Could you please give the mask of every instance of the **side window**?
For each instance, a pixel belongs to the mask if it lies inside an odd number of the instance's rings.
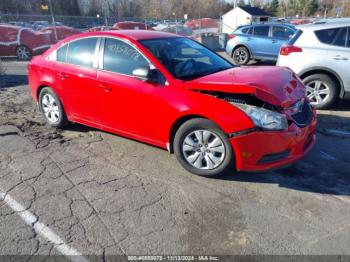
[[[348,28],[347,41],[347,47],[350,48],[350,27]]]
[[[67,63],[86,67],[93,67],[94,60],[97,40],[96,36],[92,38],[87,38],[79,40],[74,41],[70,43],[69,42],[67,58]]]
[[[246,27],[248,28],[245,28],[241,30],[243,32],[241,33],[248,34],[249,34],[250,28]]]
[[[104,49],[103,65],[103,69],[109,71],[123,74],[128,75],[132,75],[133,70],[137,68],[149,66],[149,62],[142,56],[140,52],[135,49],[135,48],[124,42],[116,39],[110,38],[106,38]]]
[[[66,45],[65,45],[57,50],[57,54],[56,61],[61,62],[66,62],[67,52],[68,48],[68,44]]]
[[[254,33],[252,33],[256,36],[259,36],[268,37],[269,33],[269,26],[257,26],[255,27],[254,28]]]
[[[327,44],[332,44],[335,39],[337,36],[340,30],[340,28],[331,28],[333,29],[320,30],[315,32],[316,35],[320,42]]]
[[[274,26],[272,30],[272,35],[274,38],[289,39],[294,35],[294,31],[286,27],[280,26]]]
[[[337,34],[336,38],[332,44],[336,46],[345,47],[346,45],[347,32],[347,28],[343,28],[338,32],[338,36]]]

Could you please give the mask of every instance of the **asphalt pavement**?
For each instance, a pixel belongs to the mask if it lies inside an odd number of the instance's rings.
[[[346,102],[328,111],[320,111],[316,147],[304,158],[288,168],[262,173],[235,173],[219,179],[209,179],[195,176],[185,171],[168,152],[151,146],[73,123],[63,130],[56,130],[47,126],[30,96],[26,76],[26,63],[6,60],[7,77],[0,76],[0,255],[21,254],[23,259],[44,259],[46,255],[83,255],[88,259],[90,254],[102,260],[111,255],[215,255],[241,255],[247,254],[270,255],[350,255],[350,104]]]

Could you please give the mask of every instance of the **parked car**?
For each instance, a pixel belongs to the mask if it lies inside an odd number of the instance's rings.
[[[229,36],[230,40],[227,41],[226,51],[233,59],[234,63],[238,65],[244,65],[248,64],[250,60],[254,59],[259,60],[269,60],[276,61],[278,57],[281,46],[293,37],[297,30],[294,26],[286,24],[277,23],[275,24],[259,24],[244,26],[237,29],[233,34]]]
[[[141,22],[126,21],[124,22],[119,22],[114,24],[113,27],[114,28],[117,30],[143,30],[150,29],[152,28],[148,28],[146,24]]]
[[[189,37],[191,38],[195,38],[195,34],[191,28],[186,27],[178,25],[174,26],[169,26],[161,30],[161,31],[166,32],[177,34],[183,36]]]
[[[35,21],[34,23],[33,21],[32,27],[33,29],[38,31],[44,28],[49,26],[51,24],[47,21]]]
[[[211,18],[203,18],[199,19],[196,19],[188,21],[185,24],[185,26],[190,28],[196,33],[194,34],[199,34],[210,33],[214,34],[219,33],[219,29],[220,25],[219,25],[218,21],[215,20]]]
[[[51,45],[50,36],[48,33],[36,32],[30,29],[21,27],[2,24],[0,27],[0,56],[15,56],[21,60],[30,60],[34,54],[35,55],[40,54],[49,49]]]
[[[277,65],[288,67],[297,73],[306,85],[307,95],[310,100],[312,105],[318,109],[324,109],[334,104],[339,98],[342,99],[350,96],[350,23],[331,23],[327,24],[309,25],[297,27],[299,30],[293,39],[286,45],[281,48],[280,54]]]
[[[294,19],[290,20],[290,23],[294,25],[300,25],[313,23],[313,20],[311,19]]]
[[[32,24],[28,22],[10,21],[12,22],[8,22],[8,24],[15,26],[23,27],[27,28],[31,28],[32,30]]]
[[[104,31],[117,30],[116,28],[109,26],[97,26],[92,28],[91,28],[86,31],[89,32],[93,32]]]
[[[316,127],[316,116],[305,95],[305,87],[291,70],[278,67],[234,68],[232,64],[215,53],[191,39],[163,32],[138,30],[87,33],[63,40],[43,55],[34,58],[29,65],[29,81],[32,95],[49,125],[53,127],[63,127],[68,121],[80,123],[157,146],[174,152],[179,162],[189,171],[195,174],[210,177],[234,172],[234,170],[265,170],[289,164],[303,157],[314,146]]]
[[[56,39],[55,30],[56,28],[57,38],[58,41],[68,37],[76,34],[80,34],[82,32],[79,30],[71,27],[63,26],[57,26],[55,27],[52,26],[44,28],[39,32],[48,33],[50,34],[51,43],[53,44],[57,42]]]

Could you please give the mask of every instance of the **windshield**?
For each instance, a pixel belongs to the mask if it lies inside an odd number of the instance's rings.
[[[162,64],[174,77],[184,80],[190,80],[207,75],[228,69],[233,67],[233,65],[207,48],[190,39],[184,38],[166,38],[164,39],[160,39],[144,40],[140,41],[142,45],[146,47]]]

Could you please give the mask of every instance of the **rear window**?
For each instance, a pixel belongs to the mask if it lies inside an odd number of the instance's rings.
[[[269,33],[269,26],[257,26],[259,27],[254,27],[254,32],[253,34],[257,36],[264,36],[268,37]]]
[[[246,34],[250,34],[250,29],[252,28],[248,27],[246,28],[245,28],[241,30],[242,32],[242,33]]]
[[[274,26],[272,31],[272,35],[274,38],[289,39],[294,35],[294,31],[291,29],[286,27],[280,26]]]
[[[327,44],[336,46],[345,47],[346,45],[347,32],[347,28],[331,28],[333,29],[320,30],[315,32],[316,35],[320,42]]]
[[[303,31],[301,30],[297,30],[297,31],[294,35],[288,42],[289,45],[294,45],[296,42],[300,37],[303,33]]]

